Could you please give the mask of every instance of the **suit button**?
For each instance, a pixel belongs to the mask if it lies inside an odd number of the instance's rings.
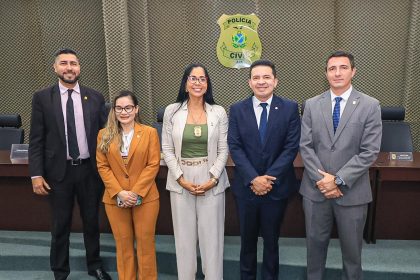
[[[128,180],[129,176],[130,175],[125,175],[125,179],[126,177]]]
[[[334,152],[335,150],[335,148],[333,146],[331,149],[331,152]]]

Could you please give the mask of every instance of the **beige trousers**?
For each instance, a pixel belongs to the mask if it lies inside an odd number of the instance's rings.
[[[207,191],[204,196],[198,196],[190,194],[186,189],[181,194],[174,192],[170,193],[171,206],[175,240],[178,275],[178,279],[183,280],[195,280],[197,268],[197,243],[199,248],[202,264],[202,270],[207,280],[218,280],[223,279],[223,257],[224,235],[225,203],[225,192],[214,195],[211,190]],[[195,159],[183,159],[181,165],[185,179],[196,184],[201,184],[209,180],[208,164],[204,157]]]

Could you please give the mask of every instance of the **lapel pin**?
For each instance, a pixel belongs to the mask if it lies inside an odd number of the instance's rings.
[[[356,103],[356,101],[352,101],[354,102],[351,104],[355,105]]]
[[[84,100],[87,100],[89,98],[86,96],[84,96]]]
[[[275,110],[279,109],[277,108],[279,107],[275,107]]]
[[[140,138],[140,135],[137,135],[137,138]]]

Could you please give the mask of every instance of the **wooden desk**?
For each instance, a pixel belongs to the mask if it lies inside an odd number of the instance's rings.
[[[0,186],[2,195],[0,197],[0,230],[14,230],[37,231],[50,231],[50,209],[48,200],[46,196],[39,196],[34,194],[32,190],[32,186],[27,162],[20,164],[11,164],[9,151],[0,150]],[[82,232],[82,224],[77,203],[75,203],[76,207],[74,207],[72,225],[72,231],[77,232]],[[105,214],[104,208],[101,204],[99,215],[100,221],[100,228],[101,232],[110,232],[109,224]]]
[[[371,241],[374,242],[378,239],[395,239],[416,240],[420,240],[420,151],[413,153],[414,161],[390,161],[387,153],[381,153],[376,162],[372,167],[376,172],[374,199],[374,217],[372,226]]]
[[[3,195],[0,198],[0,229],[5,230],[26,230],[49,231],[50,219],[50,210],[47,197],[44,197],[33,194],[27,164],[11,164],[9,157],[9,151],[0,151],[0,186]],[[297,193],[289,198],[289,203],[284,220],[281,232],[281,236],[298,237],[305,237],[304,219],[301,196]],[[166,184],[167,168],[162,160],[160,169],[156,179],[160,196],[160,210],[158,218],[156,230],[158,234],[173,234],[172,222],[170,204],[169,193],[165,188]],[[226,235],[239,235],[239,225],[237,216],[235,200],[231,191],[228,188],[226,192],[225,213],[225,231]],[[79,232],[83,229],[79,215],[77,204],[73,213],[73,218],[72,231]],[[100,212],[100,228],[101,232],[110,232],[110,228],[102,206]],[[303,173],[303,164],[299,155],[295,161],[295,167],[297,178],[300,179]],[[227,163],[227,172],[230,180],[234,180],[234,165],[230,158]]]
[[[365,237],[368,242],[373,241],[377,238],[390,239],[413,239],[420,240],[420,213],[419,209],[420,197],[420,153],[414,153],[414,162],[392,162],[387,159],[388,153],[381,153],[376,162],[370,170],[371,175],[373,196],[374,200],[370,206],[369,215],[365,230]],[[49,231],[50,210],[47,198],[33,194],[27,164],[11,164],[8,151],[0,151],[0,187],[2,191],[0,198],[0,230],[30,230]],[[302,197],[296,193],[289,200],[281,231],[281,237],[305,237],[304,216],[302,206]],[[156,179],[160,196],[160,211],[157,224],[157,234],[173,234],[170,205],[169,192],[165,190],[167,172],[167,167],[162,163]],[[239,235],[239,227],[235,201],[230,189],[226,190],[225,217],[225,235]],[[74,207],[72,231],[79,232],[83,229],[79,216],[78,207]],[[102,206],[100,212],[100,228],[102,232],[110,232],[110,228]],[[299,154],[294,163],[296,176],[300,181],[303,173],[303,164]],[[229,159],[226,168],[230,181],[234,180],[234,163]],[[333,237],[337,236],[333,232]]]

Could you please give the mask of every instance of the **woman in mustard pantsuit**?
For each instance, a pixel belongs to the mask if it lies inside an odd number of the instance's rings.
[[[156,129],[141,124],[138,120],[138,113],[139,109],[136,97],[130,91],[122,91],[115,97],[106,127],[99,132],[98,138],[97,159],[98,171],[105,185],[103,201],[116,243],[118,276],[120,280],[147,279],[157,279],[157,274],[155,244],[155,232],[156,222],[159,210],[159,195],[155,181],[160,165],[160,148],[158,135]]]

